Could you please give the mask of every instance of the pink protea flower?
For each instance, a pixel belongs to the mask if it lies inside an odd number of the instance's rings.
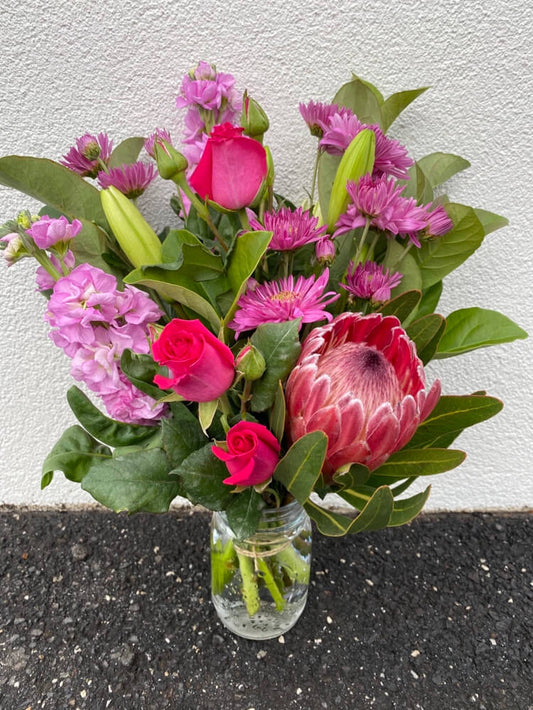
[[[304,342],[300,357],[286,384],[288,435],[292,443],[309,432],[319,430],[328,435],[328,445],[323,472],[329,482],[335,472],[354,463],[362,463],[372,470],[383,464],[392,453],[402,448],[413,435],[419,423],[431,413],[440,395],[440,383],[437,379],[427,393],[423,366],[413,343],[402,328],[397,318],[376,313],[365,316],[353,313],[343,313],[327,325],[314,329]]]
[[[68,242],[80,232],[83,226],[80,220],[74,219],[71,224],[64,215],[57,218],[51,218],[47,215],[43,215],[40,219],[32,224],[26,231],[33,239],[37,247],[45,250],[50,248],[59,242]]]
[[[156,141],[162,140],[170,144],[172,144],[170,133],[166,129],[162,128],[156,128],[154,132],[146,139],[144,143],[144,147],[146,151],[150,156],[150,157],[155,158],[155,145]]]
[[[391,290],[401,282],[403,276],[400,272],[390,273],[389,270],[374,262],[368,262],[356,264],[350,262],[347,274],[347,283],[339,285],[345,289],[353,296],[376,303],[380,303],[390,299]]]
[[[308,210],[304,211],[301,207],[293,211],[286,207],[282,207],[276,212],[265,212],[262,224],[257,220],[252,212],[248,211],[250,227],[254,230],[272,231],[273,235],[269,245],[269,249],[281,251],[292,250],[310,243],[315,242],[323,238],[327,231],[327,225],[319,227],[317,217],[312,216]]]
[[[338,299],[340,295],[334,292],[323,293],[329,278],[329,270],[325,269],[323,273],[315,280],[314,276],[307,278],[301,276],[295,281],[293,274],[278,281],[268,282],[261,285],[250,279],[248,283],[248,290],[239,298],[238,307],[233,320],[228,326],[236,332],[237,339],[242,331],[254,329],[262,324],[270,322],[285,322],[301,318],[301,323],[311,323],[325,319],[329,321],[333,318],[324,308]]]
[[[127,197],[130,199],[135,199],[141,195],[156,176],[156,170],[153,165],[140,162],[130,164],[125,164],[121,167],[113,168],[106,173],[102,171],[98,173],[98,182],[102,188],[115,187]]]
[[[100,133],[96,136],[92,134],[86,134],[76,140],[76,146],[71,148],[63,157],[60,163],[71,170],[85,177],[96,177],[101,168],[101,163],[107,164],[112,151],[112,142],[105,133]]]

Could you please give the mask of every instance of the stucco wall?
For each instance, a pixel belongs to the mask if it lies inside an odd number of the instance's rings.
[[[278,189],[295,199],[303,197],[310,178],[313,144],[297,111],[298,100],[328,100],[353,71],[378,85],[384,94],[425,85],[433,88],[410,107],[391,129],[390,135],[406,143],[415,159],[435,150],[455,152],[471,160],[472,168],[451,180],[446,189],[452,199],[507,215],[511,226],[489,236],[477,253],[448,280],[441,307],[443,314],[468,305],[499,309],[532,333],[531,161],[533,80],[531,70],[532,10],[520,0],[401,2],[378,0],[372,3],[271,0],[267,3],[238,1],[214,3],[204,2],[118,1],[101,5],[75,0],[67,2],[34,0],[4,8],[0,70],[0,155],[21,154],[59,158],[83,132],[106,130],[116,139],[147,134],[156,126],[167,126],[177,134],[178,118],[173,101],[183,73],[200,59],[215,62],[221,70],[233,72],[266,109],[273,124],[267,139],[277,162]],[[67,359],[53,347],[42,319],[44,302],[33,290],[33,266],[24,262],[8,270],[0,263],[1,302],[0,375],[1,422],[0,503],[33,504],[88,502],[92,499],[59,476],[44,494],[39,491],[41,461],[64,428],[74,422],[63,397],[70,382]],[[467,463],[436,480],[428,509],[518,508],[533,504],[532,388],[531,341],[521,341],[434,364],[429,374],[441,377],[445,393],[465,393],[483,388],[506,401],[503,413],[463,435],[459,442],[469,453]],[[170,220],[168,185],[159,181],[145,194],[140,206],[158,228]],[[0,221],[13,217],[20,208],[36,206],[31,200],[0,187]]]

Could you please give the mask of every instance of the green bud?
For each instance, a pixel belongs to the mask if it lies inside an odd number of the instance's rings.
[[[144,265],[151,265],[161,263],[162,259],[161,243],[156,234],[145,220],[135,205],[117,189],[112,186],[100,191],[102,206],[109,224],[118,242],[124,253],[133,265],[138,268]]]
[[[264,373],[266,368],[266,363],[264,358],[260,351],[252,345],[248,343],[240,352],[236,359],[236,370],[243,375],[246,380],[253,381],[260,379]]]
[[[240,125],[245,129],[244,134],[261,141],[264,134],[269,129],[269,121],[267,115],[257,101],[251,99],[245,90],[243,98],[243,102]]]
[[[32,223],[31,216],[29,212],[26,210],[19,213],[17,217],[17,225],[23,229],[26,230],[30,228]]]
[[[329,203],[328,214],[328,229],[333,230],[338,219],[345,211],[349,201],[349,197],[346,187],[347,181],[356,181],[364,175],[372,171],[375,157],[375,133],[369,129],[364,129],[356,135],[347,148],[341,160],[334,180]]]
[[[160,141],[156,140],[154,146],[154,154],[157,164],[159,175],[166,180],[172,180],[181,173],[184,173],[188,166],[187,159],[170,144],[163,140]]]

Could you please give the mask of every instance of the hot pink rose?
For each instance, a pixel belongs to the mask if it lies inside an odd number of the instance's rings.
[[[278,462],[280,450],[280,445],[275,436],[264,426],[254,422],[240,421],[228,431],[226,440],[227,450],[215,445],[211,447],[213,454],[225,463],[231,476],[222,481],[229,485],[250,486],[260,484],[268,480],[271,476]]]
[[[187,320],[175,319],[166,325],[157,341],[153,343],[153,357],[161,365],[167,366],[171,373],[171,377],[156,375],[153,381],[163,389],[172,389],[188,400],[198,402],[210,401],[219,397],[231,386],[234,376],[234,359],[230,349],[213,335],[199,320]]]
[[[207,141],[199,163],[189,179],[190,185],[202,199],[209,199],[230,210],[237,210],[251,204],[256,196],[267,173],[267,164],[265,148],[257,141],[242,135],[244,129],[232,126],[229,122],[214,127]]]

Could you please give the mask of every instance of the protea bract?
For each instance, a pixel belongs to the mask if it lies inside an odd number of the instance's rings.
[[[321,430],[328,436],[328,446],[323,472],[326,481],[331,481],[333,474],[353,463],[362,463],[372,470],[380,466],[391,454],[404,446],[413,435],[419,423],[431,413],[440,395],[440,383],[437,379],[427,393],[423,365],[417,355],[415,346],[394,316],[386,316],[376,313],[364,316],[356,313],[343,313],[326,326],[315,328],[303,343],[301,355],[287,382],[286,389],[288,435],[292,443],[310,431]]]

